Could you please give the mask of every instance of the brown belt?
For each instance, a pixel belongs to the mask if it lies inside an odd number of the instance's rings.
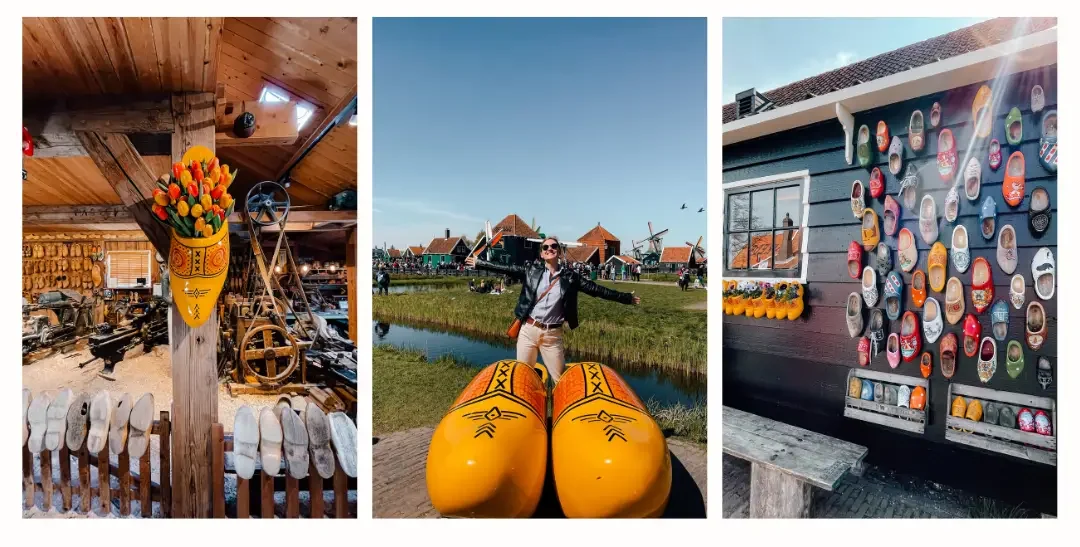
[[[557,324],[549,325],[536,321],[532,317],[528,317],[526,321],[527,324],[531,324],[544,329],[549,330],[561,327],[562,323]]]

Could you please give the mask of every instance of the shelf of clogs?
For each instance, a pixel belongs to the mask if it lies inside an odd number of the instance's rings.
[[[801,283],[784,281],[773,283],[733,279],[722,280],[723,293],[722,306],[724,315],[743,315],[747,317],[780,320],[794,320],[802,316],[805,306],[805,288]]]
[[[951,404],[955,397],[980,400],[983,407],[988,402],[1027,408],[1031,411],[1043,410],[1049,415],[1051,424],[1050,435],[1045,435],[1034,432],[1030,432],[949,415],[946,419],[946,440],[1048,465],[1056,466],[1056,436],[1057,430],[1056,405],[1053,399],[952,383],[949,387],[948,400]]]
[[[925,403],[922,409],[907,408],[881,402],[846,396],[845,401],[844,416],[850,418],[920,434],[924,434],[928,418],[930,395],[930,386],[927,379],[883,372],[860,368],[849,370],[846,385],[850,385],[852,378],[856,378],[895,385],[905,385],[912,388],[921,386],[925,391]]]

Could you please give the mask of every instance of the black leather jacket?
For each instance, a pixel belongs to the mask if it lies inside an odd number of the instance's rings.
[[[577,298],[579,290],[588,295],[626,304],[633,304],[633,294],[609,289],[579,275],[568,267],[562,267],[559,279],[566,322],[571,329],[578,327]],[[538,296],[547,287],[538,287],[546,267],[542,262],[527,268],[520,266],[510,266],[492,263],[478,259],[476,263],[476,268],[500,273],[516,279],[522,283],[522,290],[513,314],[524,323]]]

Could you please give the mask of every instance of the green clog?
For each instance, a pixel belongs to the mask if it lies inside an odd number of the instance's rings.
[[[868,126],[862,125],[859,129],[857,135],[857,158],[861,167],[866,167],[870,165],[873,155],[873,151],[870,139],[870,134]]]
[[[1024,354],[1021,346],[1019,342],[1015,340],[1010,340],[1007,347],[1006,358],[1006,367],[1008,375],[1014,379],[1018,377],[1024,368]]]
[[[1007,142],[1011,145],[1017,145],[1022,141],[1023,129],[1022,116],[1020,111],[1017,107],[1013,107],[1007,116],[1005,122],[1006,134]]]

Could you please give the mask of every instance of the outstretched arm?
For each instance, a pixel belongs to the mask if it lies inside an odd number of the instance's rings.
[[[524,282],[526,272],[525,268],[520,266],[496,264],[476,258],[471,257],[466,260],[466,265],[473,265],[478,269],[496,272],[506,275]]]
[[[631,293],[622,292],[607,288],[581,276],[574,276],[578,279],[578,283],[581,291],[591,296],[622,303],[634,305],[640,303],[640,298]]]

